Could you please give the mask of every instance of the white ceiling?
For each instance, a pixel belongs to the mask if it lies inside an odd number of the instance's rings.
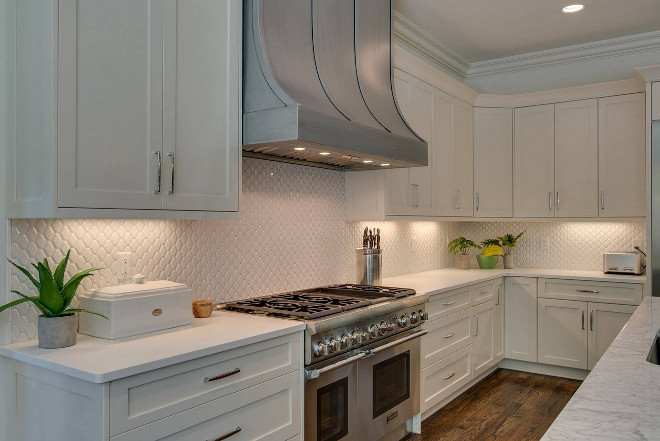
[[[660,30],[660,0],[464,0],[394,0],[395,9],[415,23],[441,43],[472,63],[526,53]],[[585,11],[575,14],[563,14],[560,8],[573,3],[583,3],[586,7]]]

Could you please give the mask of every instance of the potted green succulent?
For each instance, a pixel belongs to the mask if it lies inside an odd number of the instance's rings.
[[[41,313],[38,318],[38,331],[39,347],[48,349],[65,347],[75,345],[77,334],[77,318],[76,313],[81,312],[99,315],[107,319],[104,315],[84,309],[70,308],[69,307],[82,280],[94,274],[91,274],[101,268],[91,268],[83,271],[71,277],[65,284],[64,275],[70,255],[70,250],[59,263],[53,273],[47,259],[32,265],[38,271],[37,279],[26,269],[11,260],[8,261],[27,277],[37,289],[39,296],[29,296],[17,291],[11,291],[22,298],[0,306],[0,312],[22,303],[32,302]]]
[[[499,257],[502,256],[502,247],[499,239],[487,239],[481,242],[482,252],[476,256],[480,269],[494,269],[497,263]]]
[[[501,242],[503,250],[504,257],[503,257],[505,269],[510,269],[514,268],[514,261],[512,253],[513,248],[517,245],[517,241],[525,234],[526,230],[515,236],[509,233],[503,236],[497,237]]]
[[[471,248],[479,248],[479,245],[471,240],[464,237],[460,237],[455,239],[448,244],[448,249],[453,255],[458,255],[459,259],[459,268],[465,270],[469,269],[469,252]]]

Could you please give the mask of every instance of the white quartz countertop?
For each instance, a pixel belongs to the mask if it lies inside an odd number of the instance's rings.
[[[660,298],[647,297],[643,302],[543,437],[543,441],[618,440],[624,441],[643,440],[660,440],[660,366],[652,364],[646,361],[653,340],[660,327]]]
[[[103,383],[205,356],[304,330],[305,324],[299,321],[280,319],[226,311],[215,311],[209,319],[195,319],[192,325],[116,340],[107,340],[79,334],[77,345],[68,348],[56,349],[39,349],[36,340],[0,347],[0,355],[94,383]]]
[[[420,294],[434,295],[473,284],[507,276],[550,278],[559,278],[592,281],[643,283],[647,282],[645,276],[638,276],[605,274],[600,271],[593,271],[525,268],[508,270],[502,269],[483,270],[479,269],[461,270],[454,267],[411,274],[383,279],[382,285],[415,289]]]

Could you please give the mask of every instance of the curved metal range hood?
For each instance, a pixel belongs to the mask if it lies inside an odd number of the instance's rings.
[[[407,125],[397,106],[393,90],[391,45],[392,23],[392,6],[390,0],[244,0],[243,155],[330,168],[359,169],[424,166],[428,165],[428,144]]]

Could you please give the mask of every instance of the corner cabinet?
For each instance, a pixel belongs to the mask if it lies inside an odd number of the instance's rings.
[[[36,108],[37,100],[44,104],[41,115],[16,115],[19,126],[42,122],[44,117],[53,122],[51,130],[43,132],[41,142],[28,144],[18,129],[10,171],[13,199],[9,203],[11,217],[109,217],[186,218],[209,217],[210,213],[238,212],[240,191],[240,120],[242,2],[238,0],[184,2],[175,0],[110,2],[99,0],[58,0],[52,12],[52,27],[32,38],[41,39],[42,48],[18,45],[19,57],[24,54],[33,63],[46,59],[45,68],[53,71],[54,84],[42,82],[34,94],[23,93],[19,99]],[[30,182],[35,173],[42,169],[53,169],[39,187]],[[23,20],[37,20],[36,10],[19,5],[27,15]],[[19,41],[31,30],[18,27]]]

